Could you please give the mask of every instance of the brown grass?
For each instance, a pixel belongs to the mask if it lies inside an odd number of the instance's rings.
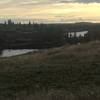
[[[83,88],[77,91],[77,90],[73,92],[64,90],[65,89],[59,89],[61,90],[57,89],[52,89],[48,91],[45,90],[37,91],[29,93],[25,91],[23,91],[19,93],[17,93],[11,97],[6,98],[2,97],[1,96],[0,100],[100,100],[100,96],[99,92],[100,94],[100,89],[99,89],[95,87],[96,88],[89,89],[91,88],[84,88],[83,90]]]
[[[0,100],[100,100],[100,49],[100,42],[98,41],[99,42],[94,42],[86,43],[78,45],[66,45],[59,48],[56,48],[50,49],[41,53],[42,52],[36,53],[31,53],[14,57],[0,59],[0,90],[2,94],[0,94]],[[5,91],[3,89],[4,87]]]

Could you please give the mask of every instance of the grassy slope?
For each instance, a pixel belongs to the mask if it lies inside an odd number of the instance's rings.
[[[42,90],[45,89],[47,90],[52,89],[64,89],[66,90],[75,92],[85,88],[90,89],[90,90],[93,89],[100,91],[100,46],[100,42],[90,42],[92,43],[77,45],[71,45],[73,46],[66,45],[60,48],[55,48],[42,53],[31,53],[24,55],[8,58],[6,58],[0,59],[0,95],[5,96],[14,94],[15,92],[28,91]]]

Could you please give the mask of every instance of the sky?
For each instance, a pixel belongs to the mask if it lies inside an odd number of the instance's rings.
[[[22,20],[28,19],[41,21],[46,22],[84,22],[82,21],[89,22],[100,22],[100,0],[0,0],[0,18],[4,19],[8,18],[15,19],[24,19]]]

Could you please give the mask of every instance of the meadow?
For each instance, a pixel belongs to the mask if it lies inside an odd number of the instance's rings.
[[[100,43],[99,41],[96,41],[92,42],[75,45],[69,45],[67,44],[61,47],[49,49],[46,51],[44,51],[36,53],[30,53],[18,56],[6,58],[0,58],[0,100],[100,100]]]

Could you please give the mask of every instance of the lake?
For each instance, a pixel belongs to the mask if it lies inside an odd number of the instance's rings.
[[[37,49],[4,49],[6,50],[2,50],[1,53],[0,57],[10,57],[23,54],[31,52],[37,52],[39,50]]]

